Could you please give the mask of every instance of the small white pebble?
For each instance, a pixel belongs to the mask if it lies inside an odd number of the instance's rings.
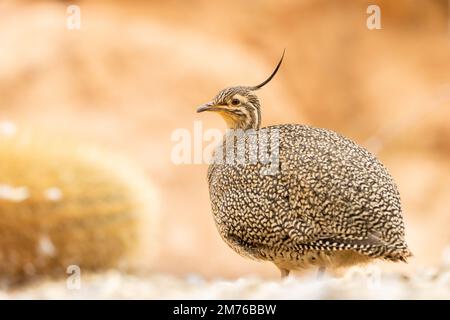
[[[0,124],[0,135],[9,136],[7,137],[12,136],[16,133],[17,129],[15,124],[9,121],[1,121]]]
[[[6,200],[14,202],[20,202],[26,200],[29,196],[29,192],[27,187],[16,187],[16,188],[9,185],[4,184],[0,184],[0,199]]]
[[[48,200],[56,202],[62,199],[62,193],[60,189],[56,187],[52,187],[45,190],[44,195]]]
[[[191,273],[192,274],[188,274],[185,279],[188,284],[191,285],[199,285],[197,286],[204,284],[205,281],[204,280],[200,275]]]
[[[417,267],[416,276],[417,276],[415,280],[418,281],[431,281],[434,279],[438,276],[438,272],[437,268],[431,267],[419,267],[418,269]]]
[[[49,237],[47,236],[41,236],[38,243],[38,252],[43,255],[46,256],[54,256],[56,252],[56,249],[53,243]]]
[[[437,282],[444,287],[449,288],[450,288],[450,272],[441,272],[438,277]]]

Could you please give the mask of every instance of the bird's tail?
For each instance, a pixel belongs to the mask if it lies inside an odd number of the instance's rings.
[[[407,246],[404,246],[404,247],[396,249],[396,250],[387,254],[382,258],[395,262],[396,262],[400,261],[406,263],[408,262],[408,258],[413,257],[413,255],[412,253]]]

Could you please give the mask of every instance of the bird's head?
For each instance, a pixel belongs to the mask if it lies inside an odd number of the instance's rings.
[[[284,56],[284,52],[275,69],[269,77],[259,85],[253,86],[238,86],[226,88],[220,91],[213,100],[200,106],[196,112],[213,111],[219,113],[227,123],[228,127],[232,129],[259,129],[261,121],[260,103],[258,98],[254,92],[268,83],[274,76],[277,72],[282,62]]]

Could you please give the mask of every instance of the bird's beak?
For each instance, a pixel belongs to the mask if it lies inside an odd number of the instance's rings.
[[[216,108],[214,108],[215,104],[213,102],[209,102],[205,104],[204,104],[197,108],[197,113],[203,112],[206,111],[212,111]]]

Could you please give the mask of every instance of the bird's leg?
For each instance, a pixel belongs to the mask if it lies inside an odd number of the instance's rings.
[[[322,279],[324,276],[326,268],[325,266],[320,266],[318,269],[317,275],[317,279]]]
[[[288,277],[288,276],[290,272],[290,270],[288,269],[283,268],[279,267],[279,269],[281,273],[281,278],[283,279],[287,277]]]

